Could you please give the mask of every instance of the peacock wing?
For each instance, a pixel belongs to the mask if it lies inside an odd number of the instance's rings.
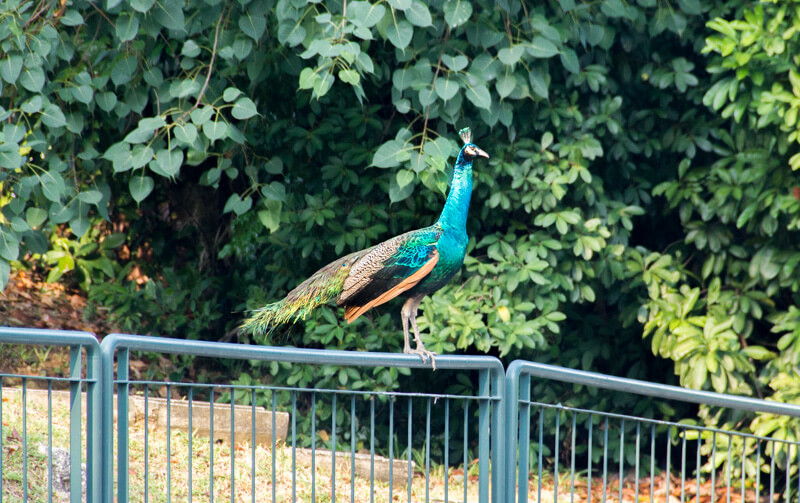
[[[345,318],[349,323],[372,307],[385,303],[417,285],[434,267],[438,261],[439,256],[436,246],[442,231],[437,225],[427,228],[409,232],[386,241],[374,247],[354,264],[344,281],[342,292],[338,299],[337,304],[345,307]]]

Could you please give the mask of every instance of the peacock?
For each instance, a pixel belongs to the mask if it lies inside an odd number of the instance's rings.
[[[452,183],[439,219],[431,226],[407,232],[366,249],[349,254],[323,267],[294,289],[283,299],[251,312],[243,325],[243,329],[257,335],[265,335],[277,325],[305,319],[311,310],[322,304],[334,301],[344,309],[345,320],[350,323],[370,309],[401,295],[407,298],[401,309],[401,314],[404,337],[403,353],[420,355],[424,364],[429,357],[435,371],[435,353],[424,348],[416,321],[418,307],[425,296],[436,291],[448,282],[462,266],[468,241],[466,223],[473,185],[472,174],[473,161],[478,157],[489,158],[488,154],[472,143],[470,128],[464,128],[458,132],[464,144],[459,153],[454,168]],[[409,323],[413,330],[416,348],[410,348]]]

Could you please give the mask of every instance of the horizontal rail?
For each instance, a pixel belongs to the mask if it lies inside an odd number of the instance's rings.
[[[244,359],[266,361],[281,361],[307,364],[375,367],[401,367],[419,369],[431,369],[430,362],[423,362],[420,356],[394,353],[380,353],[361,351],[323,350],[285,347],[244,345],[245,344],[184,340],[150,336],[142,336],[122,334],[110,334],[103,340],[103,352],[107,355],[114,352],[118,347],[133,350],[191,355],[215,358]],[[488,356],[448,355],[436,355],[436,369],[479,370],[489,370],[493,372],[505,373],[502,363],[497,358]]]
[[[800,418],[800,406],[796,405],[705,391],[687,389],[681,387],[612,376],[537,363],[517,360],[511,363],[508,368],[507,374],[512,381],[520,374],[526,374],[533,377],[612,390],[665,399],[730,408],[746,411],[770,413]],[[518,394],[511,398],[517,401]]]

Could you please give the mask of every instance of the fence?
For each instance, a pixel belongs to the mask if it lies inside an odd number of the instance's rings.
[[[0,343],[70,347],[68,378],[0,374],[0,501],[124,502],[129,501],[482,501],[649,501],[679,502],[799,501],[798,441],[662,421],[653,414],[612,413],[541,402],[532,396],[532,385],[541,382],[589,386],[607,393],[633,394],[686,403],[712,405],[719,414],[732,410],[773,413],[779,418],[800,417],[800,406],[708,393],[520,361],[512,362],[506,372],[496,357],[437,356],[437,372],[471,375],[479,385],[474,395],[291,386],[202,382],[177,376],[168,381],[148,380],[146,370],[135,366],[130,354],[139,352],[302,365],[324,373],[336,367],[391,367],[431,373],[430,366],[409,355],[264,347],[112,334],[100,343],[89,333],[0,328]],[[59,475],[57,460],[61,452],[68,457],[68,473]],[[69,481],[67,495],[58,491],[59,476]],[[389,472],[382,483],[379,471]]]

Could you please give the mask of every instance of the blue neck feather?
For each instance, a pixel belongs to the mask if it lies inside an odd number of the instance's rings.
[[[450,189],[443,209],[438,221],[444,228],[453,230],[466,231],[466,223],[473,185],[472,174],[472,160],[467,161],[463,156],[464,149],[462,149],[458,156],[454,169],[453,177]]]

